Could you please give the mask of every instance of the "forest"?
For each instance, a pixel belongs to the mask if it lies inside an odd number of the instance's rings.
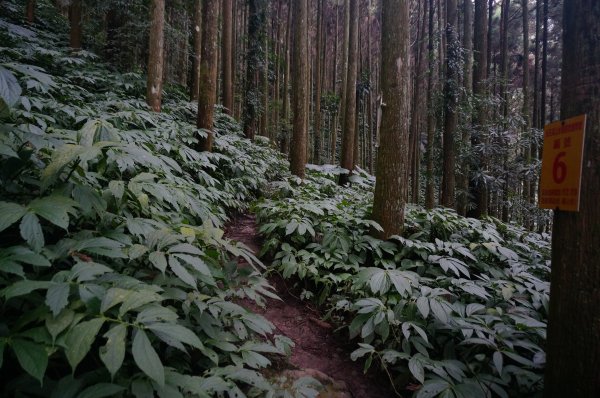
[[[600,0],[0,0],[0,397],[102,398],[107,397],[433,398],[600,397],[600,205]]]

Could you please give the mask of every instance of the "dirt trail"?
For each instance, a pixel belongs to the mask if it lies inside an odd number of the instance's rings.
[[[389,382],[382,374],[373,376],[371,371],[367,376],[363,374],[362,363],[350,361],[350,353],[356,345],[350,345],[334,333],[331,325],[320,320],[318,312],[307,304],[290,294],[286,287],[285,281],[278,277],[274,277],[269,279],[283,301],[268,299],[266,308],[261,308],[251,303],[244,303],[249,309],[264,316],[276,326],[276,333],[282,334],[293,340],[295,344],[290,361],[294,376],[313,376],[328,386],[327,391],[320,394],[320,398],[382,398],[392,397],[396,395],[388,388]],[[261,243],[256,226],[256,221],[253,215],[241,215],[226,227],[226,237],[244,243],[256,253],[260,250]]]

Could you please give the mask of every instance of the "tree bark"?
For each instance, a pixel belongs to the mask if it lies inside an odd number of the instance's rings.
[[[225,112],[232,116],[233,112],[233,48],[232,44],[233,28],[233,13],[232,0],[223,0],[222,7],[222,49],[221,53],[222,67],[222,78],[223,82],[222,86],[223,90],[222,96]]]
[[[600,207],[597,202],[600,187],[600,77],[600,2],[593,0],[566,0],[564,4],[563,25],[563,46],[561,92],[561,119],[587,113],[587,124],[584,149],[579,212],[555,211],[552,241],[552,266],[547,348],[547,361],[544,386],[544,398],[570,397],[600,397],[600,341],[598,335],[600,328],[600,312],[597,307],[600,300],[600,268],[597,263],[600,256]]]
[[[473,79],[473,95],[481,100],[486,95],[487,63],[488,65],[487,37],[487,7],[486,0],[475,0],[474,29],[474,56]],[[473,198],[474,206],[466,212],[469,217],[478,218],[487,215],[487,191],[485,182],[475,176],[481,173],[484,163],[480,156],[476,152],[473,160],[469,190]],[[473,117],[473,126],[471,136],[471,146],[475,152],[483,142],[483,132],[486,121],[486,110],[484,105],[478,100],[479,105],[475,109]]]
[[[36,0],[28,0],[27,2],[25,15],[26,21],[29,24],[33,24],[35,21],[35,16]]]
[[[213,127],[214,117],[214,106],[216,101],[217,83],[217,49],[218,45],[217,34],[217,29],[219,5],[219,0],[202,0],[202,39],[200,69],[200,82],[198,98],[198,108],[197,127],[204,130],[208,137],[199,139],[199,150],[211,152],[214,139]]]
[[[523,94],[523,105],[522,112],[524,120],[523,133],[528,138],[531,126],[530,124],[529,89],[529,23],[528,0],[521,0],[522,14],[523,34],[522,38],[523,42],[523,82],[522,86]],[[531,183],[529,177],[525,176],[523,183],[523,199],[524,203],[529,203],[531,194]],[[525,148],[525,160],[528,167],[531,164],[532,156],[532,144],[531,144]],[[525,216],[524,223],[527,228],[530,228],[530,217],[527,213]]]
[[[245,136],[250,139],[254,139],[261,112],[260,108],[261,98],[261,89],[259,79],[259,72],[266,61],[263,45],[264,39],[264,32],[266,21],[265,11],[266,5],[266,0],[249,0],[248,33],[248,47],[246,59],[247,64],[246,69],[246,85],[243,127]]]
[[[427,148],[425,156],[426,160],[426,177],[425,208],[432,209],[435,205],[434,169],[434,161],[433,157],[435,124],[436,120],[434,111],[435,107],[433,94],[434,84],[433,74],[434,76],[435,63],[434,54],[435,56],[434,41],[434,0],[429,0],[429,7],[428,46],[428,77],[427,100]]]
[[[147,88],[147,102],[153,111],[160,112],[161,108],[164,62],[164,40],[165,4],[164,0],[153,0],[151,7],[151,19],[149,43],[148,69]]]
[[[307,111],[307,100],[308,96],[307,87],[308,53],[308,44],[307,40],[308,26],[308,0],[295,0],[292,5],[292,17],[294,24],[293,65],[292,88],[293,131],[290,152],[290,165],[292,174],[304,179],[305,171],[307,145],[308,126],[306,117]]]
[[[381,73],[383,101],[385,105],[382,112],[381,137],[376,170],[377,175],[373,207],[373,218],[384,229],[378,234],[380,238],[386,239],[393,235],[401,235],[403,230],[405,200],[407,187],[408,151],[410,100],[410,40],[409,1],[382,0],[382,33],[381,48],[382,54]]]
[[[199,76],[200,72],[201,49],[202,45],[202,0],[195,0],[195,7],[193,23],[193,47],[192,78],[191,90],[190,97],[191,101],[197,101],[198,97],[200,80]]]
[[[443,165],[442,188],[442,205],[451,208],[455,208],[455,137],[457,126],[458,86],[458,82],[460,59],[460,46],[458,42],[457,31],[457,5],[456,0],[446,0],[447,11],[446,35],[447,45],[446,82],[444,87],[445,103],[445,112],[443,138]]]
[[[321,164],[321,154],[323,147],[321,133],[322,115],[321,111],[322,71],[322,65],[324,57],[324,53],[323,49],[324,45],[323,34],[324,5],[323,0],[317,0],[318,5],[317,10],[317,46],[316,53],[317,51],[315,74],[315,94],[314,117],[314,124],[313,128],[314,134],[313,163],[317,164]]]
[[[82,7],[81,0],[73,0],[69,7],[70,38],[70,48],[76,51],[81,50],[82,46]]]
[[[464,57],[463,80],[463,85],[465,97],[469,98],[472,91],[473,57],[473,42],[472,38],[473,28],[472,24],[473,16],[473,5],[472,0],[464,0],[463,7],[463,12],[464,18],[463,25],[463,45]],[[457,178],[457,184],[459,191],[457,198],[457,213],[465,217],[467,211],[469,199],[468,197],[469,173],[470,166],[467,158],[460,163],[460,174]],[[463,147],[470,147],[470,134],[469,129],[464,128],[462,133],[461,142]]]
[[[358,17],[359,13],[358,6],[358,0],[349,0],[347,7],[349,7],[350,15],[349,34],[348,49],[346,90],[344,109],[344,127],[342,143],[341,160],[341,167],[348,170],[348,174],[341,174],[339,181],[340,185],[345,185],[349,180],[349,176],[352,172],[354,167],[354,143],[356,132],[356,87],[358,64],[357,53],[358,55]]]

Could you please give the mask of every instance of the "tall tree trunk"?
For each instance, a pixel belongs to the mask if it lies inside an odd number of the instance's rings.
[[[547,108],[546,102],[547,94],[547,82],[548,60],[548,0],[543,0],[543,14],[542,16],[543,20],[542,49],[541,83],[541,94],[540,117],[541,120],[540,125],[540,129],[546,124]]]
[[[460,47],[457,35],[457,7],[456,0],[446,0],[447,11],[446,37],[447,45],[446,81],[444,89],[445,101],[445,111],[443,141],[443,166],[442,189],[442,205],[451,208],[455,208],[455,137],[457,126],[458,86],[458,81],[460,61]]]
[[[219,0],[202,0],[202,43],[200,69],[200,83],[198,99],[198,110],[197,127],[204,130],[208,137],[200,139],[200,150],[211,152],[214,138],[213,128],[214,116],[214,106],[216,101],[217,91],[217,74],[218,66],[217,53],[218,43],[217,30],[219,6]]]
[[[232,4],[233,0],[222,0],[222,50],[221,52],[223,84],[222,83],[223,91],[223,105],[225,109],[225,112],[231,115],[233,114],[233,102],[234,98],[233,87],[233,47],[232,43],[233,29],[233,9]]]
[[[343,141],[346,116],[345,115],[346,111],[348,79],[348,71],[350,31],[351,20],[350,11],[351,6],[349,1],[346,1],[344,5],[344,31],[342,47],[341,73],[342,75],[341,97],[340,108],[340,123],[342,130],[342,141]],[[342,158],[342,157],[343,148],[340,152],[340,163]]]
[[[190,95],[190,99],[197,102],[198,98],[200,80],[199,76],[200,72],[200,65],[202,45],[202,0],[195,0],[195,7],[193,29],[193,39],[194,47],[193,51],[192,74],[192,87]]]
[[[600,268],[597,263],[600,256],[600,207],[597,202],[600,189],[600,80],[600,4],[597,0],[566,0],[564,4],[563,25],[563,46],[561,90],[561,119],[587,113],[587,124],[584,150],[579,212],[555,211],[552,238],[552,266],[547,348],[547,361],[544,386],[544,398],[570,397],[600,397],[600,341],[598,335],[600,324],[600,312],[597,307],[600,300]]]
[[[428,48],[428,72],[427,103],[427,148],[425,156],[426,160],[426,180],[425,205],[427,209],[432,209],[435,205],[434,166],[434,162],[433,153],[434,149],[435,115],[435,106],[433,94],[434,86],[434,78],[435,61],[434,57],[435,53],[434,44],[434,0],[429,0],[429,5]]]
[[[473,90],[474,96],[482,100],[486,93],[487,66],[488,62],[487,39],[487,7],[486,0],[475,0],[474,29],[474,56],[473,79]],[[480,154],[476,154],[473,159],[472,172],[472,177],[470,180],[469,190],[473,197],[474,202],[474,206],[466,212],[469,217],[480,218],[487,215],[487,191],[485,182],[475,177],[482,172],[484,162]],[[486,110],[481,100],[473,113],[473,126],[471,136],[471,146],[475,152],[483,142],[484,137],[483,133],[486,122]]]
[[[529,102],[529,45],[529,15],[528,0],[521,0],[523,32],[523,83],[522,87],[523,93],[523,105],[522,112],[524,120],[523,132],[525,137],[530,135],[531,122]],[[525,203],[529,203],[531,194],[531,185],[529,177],[525,176],[523,183],[523,200]],[[531,165],[532,155],[532,145],[531,143],[524,149],[525,153],[525,158],[527,166]],[[524,223],[527,228],[531,228],[528,214],[527,213]]]
[[[285,64],[283,90],[283,108],[284,130],[280,148],[282,153],[286,154],[289,152],[290,134],[289,128],[290,124],[290,95],[289,90],[291,70],[291,66],[292,58],[291,60],[292,26],[292,5],[288,4],[287,24],[286,31],[285,58]]]
[[[510,0],[502,0],[501,23],[501,63],[500,68],[502,107],[502,114],[504,122],[504,131],[508,130],[508,124],[507,124],[509,108],[508,93],[508,82],[509,78],[508,71],[508,36],[509,20]],[[504,182],[502,191],[501,210],[501,217],[503,222],[508,222],[509,212],[508,205],[509,187],[508,183],[509,179],[508,172],[508,150],[505,150],[503,157]],[[500,136],[500,143],[504,148],[508,148],[509,144],[506,136]]]
[[[27,0],[26,10],[25,14],[26,22],[32,25],[35,21],[35,16],[36,0]]]
[[[472,55],[473,47],[472,37],[473,29],[472,23],[473,15],[473,5],[472,0],[464,0],[463,7],[463,13],[464,17],[463,26],[463,44],[464,58],[463,81],[464,94],[468,98],[470,96],[472,89],[473,59]],[[457,197],[457,211],[460,215],[465,216],[467,211],[468,203],[469,170],[470,166],[467,158],[461,160],[460,168],[461,172],[457,178],[457,186],[459,190]],[[470,147],[470,134],[469,129],[464,128],[462,133],[461,144],[464,147]]]
[[[261,97],[261,89],[259,81],[259,72],[265,60],[265,54],[263,46],[263,38],[266,21],[265,8],[266,10],[266,0],[249,0],[248,35],[248,47],[246,59],[247,64],[246,71],[246,88],[244,108],[244,133],[247,138],[254,139],[256,132],[259,119],[261,114],[259,105]]]
[[[383,228],[383,232],[378,232],[379,238],[386,239],[393,235],[402,235],[404,223],[404,211],[407,186],[408,151],[410,100],[410,40],[409,1],[382,0],[382,33],[381,47],[382,55],[381,72],[383,101],[386,105],[382,112],[381,139],[376,170],[377,176],[374,196],[373,211],[373,218]]]
[[[317,8],[317,46],[316,50],[317,54],[315,61],[316,65],[315,72],[315,88],[314,123],[313,129],[314,133],[313,163],[317,164],[321,164],[321,154],[323,147],[321,133],[322,116],[321,109],[322,74],[322,65],[324,58],[324,51],[323,49],[325,45],[323,38],[324,12],[324,4],[323,0],[317,0],[318,5]]]
[[[69,7],[70,38],[70,48],[76,51],[81,50],[82,46],[82,7],[81,0],[73,0]]]
[[[149,44],[148,67],[147,90],[147,102],[153,111],[157,112],[161,111],[162,88],[163,82],[164,60],[164,38],[165,4],[164,0],[152,0],[151,11],[151,18]]]
[[[346,87],[346,91],[344,109],[344,127],[342,143],[341,160],[341,167],[347,169],[349,174],[341,174],[339,181],[340,185],[345,185],[349,180],[349,176],[352,172],[354,167],[354,143],[356,132],[356,86],[358,66],[358,18],[359,14],[358,5],[358,0],[349,0],[346,6],[350,8],[350,16],[348,50]]]
[[[412,100],[410,116],[410,147],[409,152],[410,166],[409,171],[411,188],[410,191],[411,196],[410,201],[413,203],[419,203],[419,179],[420,157],[421,115],[423,91],[424,60],[425,46],[426,41],[424,37],[427,18],[427,1],[423,6],[419,6],[417,18],[417,32],[415,44],[415,55],[416,65],[414,69],[414,81],[412,89]]]
[[[307,32],[308,34],[308,0],[295,0],[292,5],[292,16],[294,27],[293,62],[292,91],[293,123],[293,128],[292,141],[290,151],[290,165],[292,174],[304,179],[305,171],[307,145],[308,126],[306,116],[308,112],[307,105],[308,94],[307,89],[308,49]]]

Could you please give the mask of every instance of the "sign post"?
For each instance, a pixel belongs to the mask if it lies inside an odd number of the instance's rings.
[[[539,207],[564,211],[579,211],[579,199],[580,195],[582,162],[586,123],[586,115],[581,115],[566,120],[554,122],[545,126],[541,176],[539,196]]]

